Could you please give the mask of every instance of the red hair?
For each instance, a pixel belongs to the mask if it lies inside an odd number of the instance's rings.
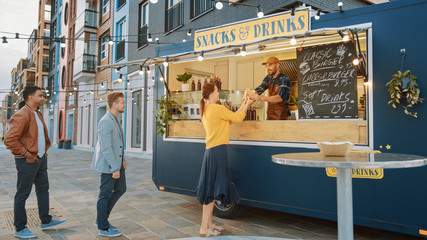
[[[205,83],[202,88],[202,98],[199,104],[200,110],[200,114],[202,119],[203,115],[205,106],[205,100],[207,100],[211,94],[215,91],[215,86],[216,86],[214,82],[208,82],[210,83]]]

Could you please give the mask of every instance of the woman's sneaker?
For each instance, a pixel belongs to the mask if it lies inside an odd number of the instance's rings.
[[[113,228],[109,228],[106,230],[100,230],[99,233],[100,236],[111,237],[116,237],[122,235],[122,233],[116,230],[111,229]]]
[[[34,238],[38,235],[32,232],[26,228],[25,228],[20,231],[16,231],[14,235],[16,237],[26,239],[30,238]]]

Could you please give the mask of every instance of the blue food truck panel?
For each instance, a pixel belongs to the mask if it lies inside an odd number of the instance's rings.
[[[427,156],[427,142],[425,138],[427,131],[427,104],[418,104],[412,109],[419,114],[418,118],[405,115],[402,108],[394,109],[386,103],[390,100],[386,84],[401,66],[400,49],[406,49],[406,65],[418,78],[422,96],[426,90],[427,70],[426,64],[427,50],[427,27],[427,0],[412,0],[410,1],[398,1],[324,15],[318,20],[312,19],[312,29],[340,27],[368,23],[372,23],[372,59],[373,117],[374,149],[383,151],[413,154]],[[305,168],[274,164],[271,160],[271,155],[282,153],[309,151],[319,151],[315,149],[238,145],[229,145],[228,156],[230,172],[239,200],[239,204],[332,220],[336,220],[336,179],[326,175],[324,168]],[[354,224],[410,234],[419,235],[419,229],[427,230],[426,214],[427,210],[427,169],[427,167],[402,169],[385,169],[383,178],[379,180],[365,179],[353,179]],[[204,143],[164,141],[162,137],[154,133],[153,166],[153,180],[157,187],[164,187],[165,191],[191,195],[195,195],[205,147]],[[193,41],[157,48],[157,55],[161,56],[193,51]],[[164,86],[157,83],[155,94],[157,100],[164,94]],[[391,145],[390,151],[379,147]]]

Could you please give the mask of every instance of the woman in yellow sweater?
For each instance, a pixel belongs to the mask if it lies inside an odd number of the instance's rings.
[[[214,83],[205,83],[202,89],[202,95],[203,99],[200,102],[200,107],[201,117],[206,133],[206,148],[203,160],[197,192],[197,198],[203,205],[202,223],[200,229],[200,236],[217,236],[221,234],[222,228],[213,224],[212,217],[215,200],[219,200],[224,204],[229,204],[233,201],[230,190],[230,180],[227,161],[227,145],[229,144],[230,126],[231,122],[242,122],[245,117],[248,107],[255,102],[251,100],[246,100],[236,112],[232,112],[225,107],[216,103],[219,101],[219,93],[217,88]]]

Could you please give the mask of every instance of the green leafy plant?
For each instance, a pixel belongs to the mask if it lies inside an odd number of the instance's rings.
[[[160,100],[156,100],[157,103],[159,107],[158,108],[155,112],[157,130],[156,133],[162,136],[166,133],[167,128],[168,124],[170,121],[175,122],[176,120],[172,118],[173,113],[172,112],[177,109],[181,114],[184,110],[173,100],[168,100],[166,96],[162,96]]]
[[[417,77],[412,74],[409,69],[404,72],[398,71],[397,74],[394,74],[392,79],[385,85],[389,87],[388,89],[391,99],[387,104],[392,104],[393,108],[397,108],[397,105],[401,105],[404,109],[405,114],[415,117],[417,117],[417,112],[410,112],[409,109],[410,108],[419,102],[422,103],[424,98],[420,98],[420,90],[418,85],[416,81]]]
[[[298,97],[291,95],[291,97],[296,106],[298,106]]]
[[[183,83],[186,84],[188,80],[192,78],[192,74],[187,74],[189,73],[185,72],[182,74],[177,74],[177,78],[176,78],[178,81]]]

